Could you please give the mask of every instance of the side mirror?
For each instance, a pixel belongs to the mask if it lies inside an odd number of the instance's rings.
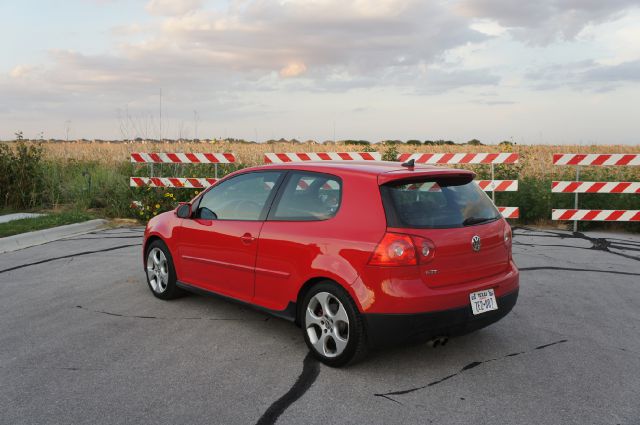
[[[181,203],[177,209],[176,211],[176,215],[180,218],[191,218],[192,212],[191,207],[192,207],[190,203]]]

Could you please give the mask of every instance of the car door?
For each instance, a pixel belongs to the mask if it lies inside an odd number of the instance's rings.
[[[182,265],[180,278],[184,283],[228,296],[248,301],[253,297],[257,244],[261,229],[283,173],[279,171],[266,171],[242,173],[222,182],[205,192],[194,209],[192,218],[183,220],[179,234],[178,251]]]
[[[330,256],[326,255],[328,250],[337,245],[333,240],[341,231],[348,232],[346,228],[338,229],[334,220],[341,203],[342,191],[342,181],[339,177],[328,174],[305,171],[291,171],[283,182],[267,220],[262,228],[257,258],[254,303],[273,310],[283,310],[289,301],[294,300],[299,287],[314,270],[340,267],[336,264],[329,265],[324,263]],[[341,223],[346,227],[353,227],[353,223]]]

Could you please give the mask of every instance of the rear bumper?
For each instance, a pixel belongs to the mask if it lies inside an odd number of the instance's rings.
[[[464,307],[426,313],[404,314],[382,314],[374,313],[364,314],[365,323],[369,345],[374,347],[387,346],[413,340],[421,340],[425,341],[440,336],[457,336],[475,331],[496,322],[508,314],[515,305],[518,297],[518,288],[510,293],[497,297],[498,310],[496,310],[478,315],[473,315],[470,304]]]

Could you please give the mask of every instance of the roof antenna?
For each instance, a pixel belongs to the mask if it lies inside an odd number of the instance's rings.
[[[401,164],[401,166],[409,168],[414,168],[415,166],[415,159],[410,159],[410,160]]]

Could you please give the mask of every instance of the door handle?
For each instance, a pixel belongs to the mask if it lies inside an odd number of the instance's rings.
[[[240,238],[243,243],[247,245],[254,241],[257,238],[253,237],[250,233],[245,233],[245,234],[240,237],[242,238]]]

